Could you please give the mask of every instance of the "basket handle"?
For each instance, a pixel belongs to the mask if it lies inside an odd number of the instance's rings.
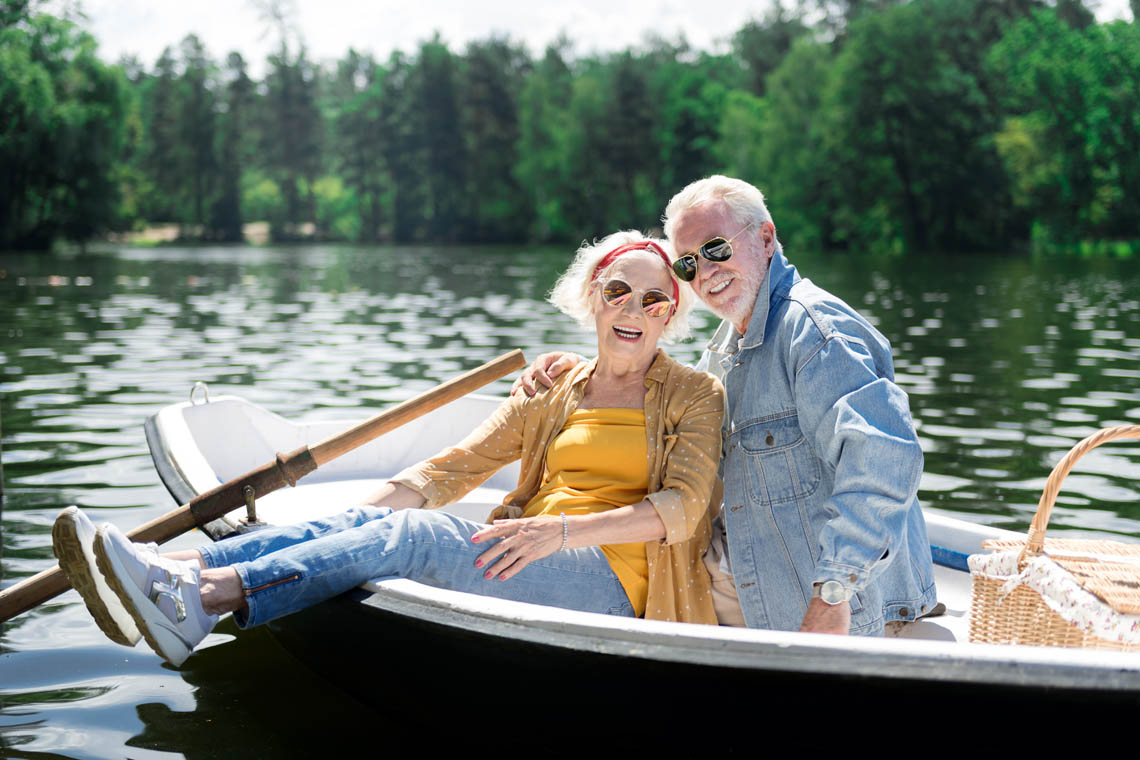
[[[1087,437],[1074,446],[1055,467],[1049,476],[1040,500],[1037,511],[1029,529],[1027,544],[1021,555],[1022,561],[1028,553],[1036,555],[1042,553],[1047,525],[1062,482],[1082,456],[1092,449],[1102,444],[1121,438],[1140,438],[1140,425],[1127,425],[1102,429],[1096,433]]]

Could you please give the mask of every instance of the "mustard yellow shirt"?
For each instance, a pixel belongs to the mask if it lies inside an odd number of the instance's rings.
[[[643,452],[647,451],[644,412],[640,409],[616,408],[599,408],[573,411],[547,451],[546,460],[547,473],[539,490],[523,510],[522,517],[565,514],[572,515],[595,513],[638,503],[644,499],[648,488],[648,470]],[[644,542],[600,546],[638,616],[644,616],[648,587],[648,566]]]
[[[648,498],[667,529],[664,541],[645,543],[649,574],[645,618],[716,624],[708,574],[701,559],[711,536],[711,518],[719,508],[721,490],[717,475],[720,456],[724,395],[720,382],[712,376],[677,363],[660,350],[647,373],[644,405],[648,474]],[[507,398],[484,423],[455,446],[403,471],[392,479],[424,495],[426,508],[436,508],[455,501],[486,480],[494,471],[521,457],[519,484],[489,518],[518,517],[542,485],[547,450],[583,397],[585,385],[596,365],[596,359],[563,373],[552,388],[531,397],[520,394]]]

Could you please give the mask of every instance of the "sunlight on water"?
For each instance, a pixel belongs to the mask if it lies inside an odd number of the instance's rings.
[[[212,395],[237,394],[289,418],[352,419],[407,397],[518,346],[531,358],[549,347],[592,353],[594,338],[541,300],[570,256],[566,249],[301,246],[254,249],[216,247],[108,250],[80,257],[5,255],[0,267],[0,416],[5,494],[1,562],[5,585],[51,566],[50,526],[59,509],[73,502],[125,529],[160,515],[173,505],[152,467],[142,432],[143,421],[161,406],[185,400],[195,380],[208,383]],[[898,382],[908,392],[927,462],[919,493],[924,505],[958,513],[970,521],[1025,530],[1050,469],[1075,442],[1102,427],[1140,421],[1140,273],[1135,262],[952,256],[900,259],[792,254],[803,273],[860,308],[893,342]],[[361,740],[377,719],[305,672],[263,632],[238,632],[228,622],[182,672],[166,668],[144,648],[129,650],[106,643],[73,592],[6,625],[0,638],[0,748],[82,757],[210,756],[222,742],[259,747],[261,754],[327,749],[327,741],[273,717],[272,702],[301,702],[343,730],[357,714]],[[1102,447],[1083,458],[1058,501],[1052,524],[1059,536],[1077,528],[1119,537],[1140,538],[1140,445]],[[681,361],[694,362],[718,320],[702,309],[694,315],[697,340],[668,349]],[[504,379],[486,390],[502,394],[510,384]],[[201,536],[186,536],[174,546],[193,546]]]

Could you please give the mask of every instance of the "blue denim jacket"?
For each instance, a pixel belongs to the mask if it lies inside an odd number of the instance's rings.
[[[836,579],[852,590],[852,634],[880,634],[886,621],[916,619],[936,604],[931,554],[917,492],[923,461],[905,393],[895,383],[889,341],[843,301],[801,278],[777,246],[744,337],[728,322],[722,324],[698,365],[722,379],[727,395],[723,467],[725,520],[729,556],[744,617],[749,627],[798,630],[816,583]]]

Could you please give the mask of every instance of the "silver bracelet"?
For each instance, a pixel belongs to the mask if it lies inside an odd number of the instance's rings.
[[[562,521],[562,526],[563,536],[560,551],[567,551],[568,531],[568,527],[567,518],[564,512],[560,513]]]

